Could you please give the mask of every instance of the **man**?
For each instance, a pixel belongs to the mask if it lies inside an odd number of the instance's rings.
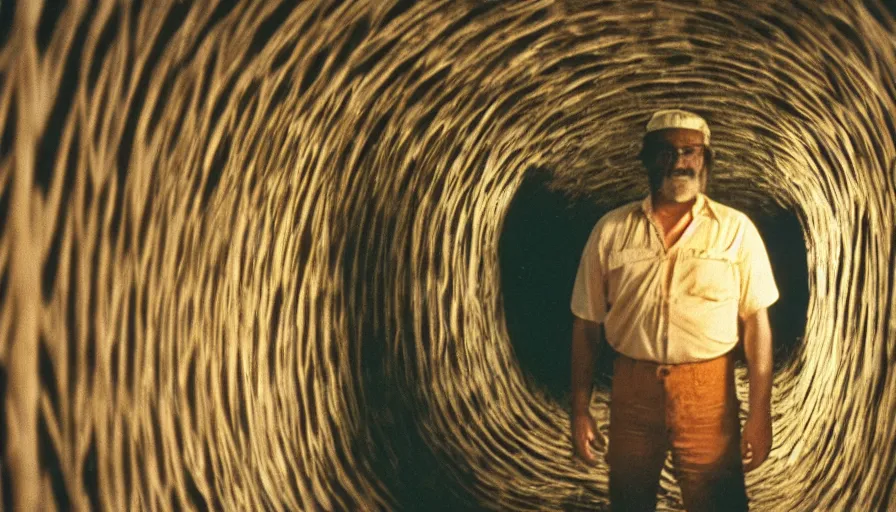
[[[649,120],[640,157],[649,177],[650,196],[612,211],[597,222],[583,252],[571,299],[574,321],[572,345],[573,400],[572,431],[575,455],[589,464],[596,464],[594,449],[607,448],[607,441],[589,412],[594,358],[602,338],[615,351],[607,458],[610,469],[610,498],[612,510],[655,510],[660,470],[670,449],[686,510],[747,510],[744,473],[762,464],[769,454],[772,440],[770,405],[772,378],[772,341],[766,308],[779,298],[764,244],[752,222],[743,213],[709,199],[703,193],[712,162],[709,125],[700,116],[683,110],[661,110]],[[734,380],[732,351],[737,343],[740,320],[749,375],[749,414],[741,436]]]

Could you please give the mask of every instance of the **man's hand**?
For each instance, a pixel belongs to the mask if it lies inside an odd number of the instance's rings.
[[[573,414],[572,423],[573,450],[575,456],[590,466],[596,466],[598,462],[591,449],[602,450],[607,447],[607,440],[603,433],[598,430],[596,423],[590,413]]]
[[[772,371],[772,336],[767,311],[764,307],[744,319],[744,345],[749,377],[749,414],[742,434],[741,449],[745,471],[751,471],[763,463],[768,457],[772,442],[772,434],[770,408],[770,401],[773,376]]]
[[[743,430],[741,444],[741,453],[743,460],[744,471],[748,472],[760,466],[767,458],[771,449],[772,439],[772,431],[770,415],[761,413],[755,414],[751,413],[748,417]]]
[[[591,448],[599,449],[607,446],[607,441],[604,435],[598,430],[595,422],[589,411],[592,391],[592,382],[595,353],[602,337],[599,324],[576,317],[573,324],[572,349],[572,411],[571,426],[574,457],[578,458],[587,464],[593,466],[597,464],[597,460],[592,452]]]

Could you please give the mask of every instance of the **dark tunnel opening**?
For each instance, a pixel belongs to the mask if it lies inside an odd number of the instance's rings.
[[[589,198],[571,199],[562,191],[550,189],[550,172],[530,169],[516,193],[509,208],[499,243],[501,283],[508,334],[523,373],[539,388],[555,399],[561,399],[569,393],[570,365],[570,343],[573,317],[569,309],[569,301],[581,252],[594,225],[601,216],[629,200],[624,198],[602,207]],[[775,346],[774,359],[776,372],[784,367],[795,354],[803,339],[808,307],[808,276],[806,247],[798,217],[791,211],[781,209],[775,212],[746,211],[763,237],[781,297],[769,310]],[[598,386],[609,387],[612,359],[603,354],[597,361],[596,379]],[[712,198],[725,204],[725,198],[710,192]]]

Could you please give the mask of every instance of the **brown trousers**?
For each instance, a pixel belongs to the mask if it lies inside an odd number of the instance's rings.
[[[739,446],[740,442],[739,407],[734,384],[734,356],[730,353],[716,359],[695,363],[667,365],[635,360],[619,355],[614,364],[610,416],[609,449],[607,457],[610,468],[610,498],[612,511],[655,511],[660,472],[670,449],[685,508],[689,511],[744,511],[748,508]]]

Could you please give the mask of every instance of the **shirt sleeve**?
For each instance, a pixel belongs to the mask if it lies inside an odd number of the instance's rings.
[[[744,231],[739,262],[740,278],[740,289],[739,314],[741,318],[746,318],[754,314],[759,310],[768,307],[777,301],[779,297],[779,292],[775,282],[771,266],[764,243],[758,231],[753,223],[748,218],[745,223]]]
[[[571,307],[572,313],[577,317],[597,323],[602,323],[607,312],[606,288],[604,274],[602,270],[599,239],[599,227],[595,226],[583,251],[572,292]]]

